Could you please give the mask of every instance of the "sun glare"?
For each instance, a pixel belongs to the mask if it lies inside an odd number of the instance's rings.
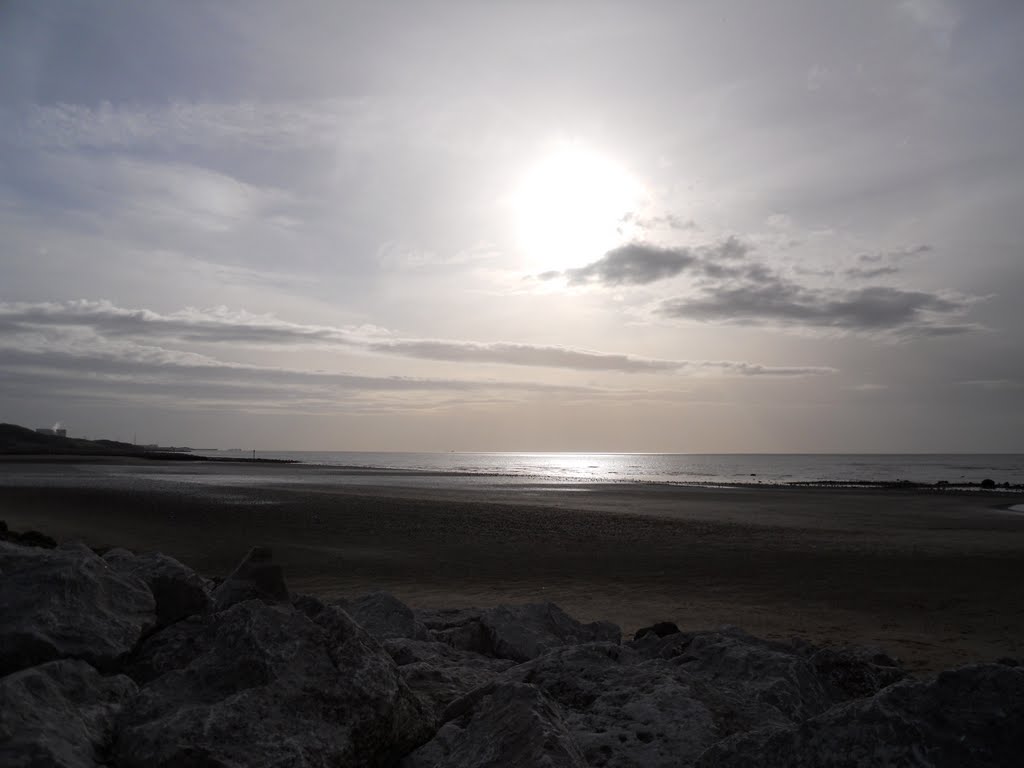
[[[520,244],[531,268],[544,271],[570,268],[594,261],[623,241],[622,218],[640,203],[643,188],[635,179],[608,158],[575,144],[566,144],[554,150],[527,173],[517,190],[514,203]]]

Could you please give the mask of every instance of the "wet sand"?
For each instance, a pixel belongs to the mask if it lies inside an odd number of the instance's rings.
[[[22,471],[12,463],[0,464],[0,516],[15,530],[35,528],[62,540],[79,538],[94,546],[161,550],[210,575],[227,573],[250,545],[271,545],[293,591],[345,597],[385,588],[414,606],[433,607],[552,600],[582,620],[611,619],[628,631],[660,619],[693,629],[731,624],[768,637],[800,637],[819,643],[881,646],[918,671],[1024,654],[1024,515],[1007,508],[1024,501],[1021,495],[823,488],[704,488],[646,485],[521,485],[448,487],[427,477],[419,484],[384,473],[336,482],[320,468],[243,466],[234,481],[219,486],[215,478],[225,467],[186,469],[208,478],[200,483],[165,483],[139,476],[108,487],[83,464],[71,462],[68,472],[89,482],[56,484],[45,479],[5,483],[3,473]],[[155,474],[186,471],[149,465]]]

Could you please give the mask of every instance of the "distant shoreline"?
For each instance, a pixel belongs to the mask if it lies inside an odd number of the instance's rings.
[[[305,467],[342,474],[356,474],[380,477],[418,477],[517,478],[528,480],[531,476],[511,473],[395,468],[355,465],[341,465],[306,462],[297,459],[230,457],[215,457],[186,453],[139,452],[130,454],[74,453],[0,453],[0,464],[58,463],[63,464],[144,464],[158,462],[172,464],[191,462],[219,464],[262,465]],[[565,479],[569,483],[617,486],[660,486],[684,488],[763,489],[810,489],[908,491],[945,494],[961,492],[999,496],[1024,491],[1024,484],[1003,483],[987,486],[980,482],[956,482],[940,481],[932,483],[897,480],[825,480],[778,482],[766,481],[711,481],[619,479],[585,479]]]

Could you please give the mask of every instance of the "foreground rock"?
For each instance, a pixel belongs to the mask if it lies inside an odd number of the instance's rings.
[[[402,768],[457,768],[473,766],[528,766],[540,768],[585,768],[588,764],[569,731],[560,711],[534,686],[502,682],[481,690],[451,713],[433,740],[408,756],[402,763]]]
[[[82,659],[102,670],[113,670],[117,664],[156,623],[155,601],[147,585],[137,577],[111,569],[103,559],[82,544],[66,544],[54,550],[0,543],[0,675],[55,659]]]
[[[142,580],[149,588],[155,600],[158,626],[166,626],[194,614],[206,613],[212,608],[211,586],[209,582],[175,559],[159,553],[133,554],[127,550],[118,548],[106,552],[103,559],[119,572],[130,574]]]
[[[425,625],[418,620],[411,609],[388,592],[374,592],[353,600],[338,600],[334,604],[341,608],[369,633],[379,641],[400,638],[407,638],[417,640],[429,640],[431,635]]]
[[[93,768],[105,760],[104,752],[111,739],[114,719],[124,705],[137,691],[135,684],[123,674],[104,678],[88,663],[81,661],[54,661],[8,675],[0,680],[0,762],[6,768],[27,768],[31,766],[50,766],[56,768]]]
[[[254,547],[227,578],[213,592],[214,608],[218,611],[223,611],[235,604],[252,599],[258,599],[270,602],[289,603],[290,597],[280,566],[273,562],[271,549],[263,547]]]
[[[402,681],[395,665],[382,648],[341,610],[304,596],[294,606],[249,600],[207,617],[195,617],[154,635],[139,649],[142,657],[154,646],[164,646],[149,666],[151,677],[122,717],[113,752],[115,764],[123,768],[192,765],[296,766],[387,765],[431,736],[433,723],[423,706]]]
[[[413,640],[405,638],[396,638],[384,641],[384,646],[398,666],[403,680],[417,694],[436,720],[441,719],[449,705],[473,691],[489,684],[503,672],[514,666],[515,662],[504,659],[497,659],[473,652],[460,650],[441,642]]]
[[[981,665],[940,673],[932,682],[903,682],[887,687],[872,697],[841,705],[805,722],[782,728],[767,728],[735,736],[712,747],[698,761],[700,768],[777,768],[802,767],[865,768],[878,765],[925,766],[932,768],[993,768],[1020,764],[1024,753],[1024,670],[1000,665]]]
[[[526,685],[543,698],[545,712],[554,711],[569,736],[590,766],[630,766],[655,768],[693,764],[707,749],[731,735],[769,726],[786,728],[851,697],[839,686],[832,685],[812,660],[816,650],[802,645],[764,641],[734,629],[715,632],[659,634],[652,632],[627,645],[601,642],[560,647],[502,673],[494,685]],[[488,743],[480,729],[492,720],[486,710],[491,704],[474,692],[449,706],[442,719],[447,722],[432,742],[419,750],[414,758],[452,766],[480,765],[458,756],[477,753],[475,745]],[[870,660],[843,656],[848,676],[867,681],[875,663]],[[487,765],[514,765],[518,763],[498,761]]]
[[[0,542],[0,765],[135,768],[267,766],[384,766],[464,768],[525,766],[619,768],[900,765],[939,768],[1017,765],[1024,750],[1024,670],[1007,664],[967,667],[921,682],[910,679],[895,660],[874,649],[821,649],[802,641],[782,642],[759,639],[737,629],[684,633],[668,621],[649,626],[623,644],[617,626],[603,622],[581,624],[550,603],[480,609],[413,611],[386,592],[329,605],[309,596],[292,597],[268,550],[256,547],[217,589],[172,558],[113,550],[102,559],[81,544],[45,549]]]
[[[569,645],[600,641],[620,642],[621,632],[618,626],[610,622],[579,623],[551,602],[513,606],[503,605],[488,609],[420,611],[417,616],[431,631],[433,637],[456,648],[495,657],[521,662],[536,658],[549,650]]]

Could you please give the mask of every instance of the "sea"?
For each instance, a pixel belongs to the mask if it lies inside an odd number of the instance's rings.
[[[906,482],[932,484],[945,481],[951,484],[968,484],[990,479],[999,484],[1024,485],[1024,454],[731,454],[463,452],[433,453],[274,451],[257,451],[257,458],[289,460],[322,467],[344,469],[356,475],[364,472],[387,472],[409,476],[465,478],[504,478],[508,481],[531,481],[551,484],[583,482],[696,484],[700,485],[836,483],[841,484]],[[195,451],[198,454],[221,458],[252,458],[252,450]]]

